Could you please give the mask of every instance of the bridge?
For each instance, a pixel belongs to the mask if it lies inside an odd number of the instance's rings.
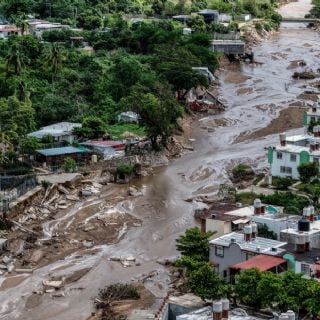
[[[291,17],[293,18],[287,17],[286,18],[282,18],[282,22],[287,23],[304,23],[309,24],[320,23],[320,19],[312,18],[297,18]]]

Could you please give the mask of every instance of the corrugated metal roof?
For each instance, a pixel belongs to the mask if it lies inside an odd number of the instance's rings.
[[[276,256],[272,256],[260,254],[246,261],[231,266],[231,268],[236,269],[242,270],[247,269],[256,268],[261,271],[266,271],[271,269],[288,261],[284,259]]]
[[[45,156],[55,156],[67,154],[82,153],[84,153],[88,152],[88,149],[81,147],[83,148],[78,148],[70,146],[68,147],[53,148],[47,149],[43,149],[37,150],[37,152]]]

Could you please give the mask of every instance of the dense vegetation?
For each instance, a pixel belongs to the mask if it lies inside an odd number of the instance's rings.
[[[77,26],[86,29],[97,29],[101,27],[109,26],[112,14],[124,13],[127,14],[143,14],[149,16],[172,16],[178,14],[188,14],[206,8],[215,9],[221,12],[229,13],[235,16],[245,13],[249,13],[258,18],[262,18],[279,19],[275,13],[274,7],[277,2],[276,0],[264,0],[260,1],[254,0],[237,0],[233,1],[211,0],[143,0],[80,0],[76,1],[68,0],[57,0],[53,2],[42,0],[2,0],[0,7],[0,11],[4,16],[14,18],[20,17],[23,14],[33,14],[45,18]]]
[[[312,8],[310,13],[312,17],[319,18],[320,20],[320,0],[312,0],[313,8]]]

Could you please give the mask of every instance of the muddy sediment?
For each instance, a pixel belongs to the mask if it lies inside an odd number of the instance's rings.
[[[289,107],[289,108],[281,110],[278,117],[272,120],[266,127],[253,132],[244,132],[235,139],[234,143],[240,143],[249,140],[253,140],[257,139],[264,138],[269,135],[270,135],[297,128],[301,128],[302,124],[303,113],[306,108],[296,107]]]

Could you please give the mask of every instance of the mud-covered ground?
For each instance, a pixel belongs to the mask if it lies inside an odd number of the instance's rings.
[[[212,197],[216,194],[220,184],[230,180],[226,171],[233,163],[248,162],[258,169],[266,168],[267,164],[264,147],[278,142],[278,132],[288,130],[287,121],[282,120],[285,115],[292,118],[292,127],[298,126],[299,108],[291,108],[297,114],[293,116],[286,114],[289,106],[303,106],[308,98],[300,95],[310,89],[315,91],[315,81],[297,80],[292,79],[292,72],[301,71],[306,67],[294,66],[294,61],[303,59],[309,69],[317,69],[320,52],[318,41],[318,34],[308,29],[290,25],[282,28],[280,33],[254,47],[256,64],[227,65],[218,74],[220,80],[219,95],[228,106],[227,111],[220,115],[203,117],[191,124],[194,152],[189,152],[166,167],[155,170],[153,175],[134,182],[138,190],[143,189],[143,196],[120,199],[115,203],[111,199],[122,194],[117,188],[100,193],[103,199],[91,199],[95,201],[110,201],[114,208],[125,203],[126,213],[143,222],[141,226],[127,229],[119,240],[111,244],[107,242],[95,244],[90,248],[82,249],[34,270],[32,274],[13,275],[9,281],[1,276],[0,284],[7,283],[0,293],[0,319],[39,320],[81,320],[89,317],[93,307],[92,297],[96,296],[99,288],[118,281],[129,282],[148,278],[143,284],[157,297],[161,297],[167,292],[170,282],[170,275],[165,267],[158,263],[162,258],[176,256],[175,241],[176,237],[195,224],[193,210],[206,205],[199,201],[184,201],[196,196],[199,200],[202,196]],[[67,283],[53,293],[43,293],[43,281],[50,279],[70,278],[77,276],[75,281]],[[75,228],[65,235],[66,239],[72,239],[77,232],[77,223],[100,212],[100,207],[93,205],[88,212],[82,212],[75,220]],[[123,264],[118,258],[133,258],[140,263]],[[54,217],[49,226],[55,225],[61,217]],[[66,221],[61,224],[60,235],[66,225]],[[302,129],[295,129],[288,132],[302,132]],[[243,136],[241,142],[236,140]]]

